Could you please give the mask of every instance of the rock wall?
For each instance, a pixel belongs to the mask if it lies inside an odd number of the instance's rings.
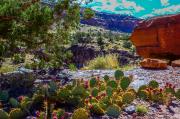
[[[131,39],[133,43],[136,47],[137,51],[138,54],[144,58],[159,58],[176,59],[180,58],[180,14],[176,14],[178,15],[172,15],[160,17],[157,17],[139,22],[137,26],[132,34]]]

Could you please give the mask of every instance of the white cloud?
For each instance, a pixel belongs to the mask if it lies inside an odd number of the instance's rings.
[[[159,9],[154,9],[152,12],[152,13],[142,16],[142,18],[154,17],[155,16],[164,15],[171,14],[180,13],[180,5],[173,5],[165,8]]]
[[[125,8],[132,8],[133,9],[137,12],[142,11],[140,10],[144,10],[144,8],[140,6],[139,6],[134,2],[126,0],[122,0],[122,3]]]
[[[164,14],[173,13],[180,12],[180,5],[174,5],[161,9],[157,9],[152,12],[155,14],[160,15]]]
[[[162,6],[166,6],[169,5],[169,0],[160,0],[162,5]]]

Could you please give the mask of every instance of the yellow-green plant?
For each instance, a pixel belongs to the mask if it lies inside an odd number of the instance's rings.
[[[8,113],[1,109],[0,110],[0,119],[9,119],[9,117]]]
[[[87,109],[81,108],[77,109],[76,109],[72,115],[72,119],[88,119],[89,117],[89,115],[87,111],[85,110]]]
[[[108,54],[110,55],[100,56],[99,56],[92,60],[87,63],[86,67],[83,68],[86,69],[117,69],[119,66],[118,56],[114,54]]]

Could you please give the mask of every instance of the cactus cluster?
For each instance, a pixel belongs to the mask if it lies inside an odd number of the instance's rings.
[[[136,97],[132,94],[134,93],[128,92],[127,92],[123,94],[122,97],[122,101],[124,104],[128,104],[132,103],[135,98]]]
[[[124,73],[120,70],[116,70],[114,74],[114,76],[116,80],[120,80],[124,75]]]
[[[107,110],[106,114],[111,117],[116,118],[118,118],[120,114],[120,107],[116,105],[112,105],[108,107]]]
[[[87,109],[81,108],[77,109],[76,109],[72,115],[72,119],[88,119],[89,117],[89,115],[87,111],[85,110]]]
[[[123,77],[120,82],[120,87],[124,90],[126,90],[129,86],[131,82],[131,79],[127,77]]]

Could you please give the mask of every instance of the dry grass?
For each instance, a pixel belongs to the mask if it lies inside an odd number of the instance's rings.
[[[115,54],[108,54],[110,55],[103,56],[99,56],[92,60],[87,63],[87,64],[83,69],[87,70],[98,69],[115,69],[119,68],[118,56]]]

